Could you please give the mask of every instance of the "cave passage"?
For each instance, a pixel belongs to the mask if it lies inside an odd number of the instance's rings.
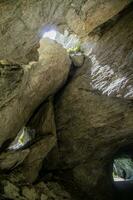
[[[113,185],[116,192],[116,199],[122,199],[124,200],[129,199],[133,197],[133,154],[128,152],[128,153],[126,152],[125,154],[125,152],[121,154],[116,155],[116,156],[113,161],[113,169],[112,173],[113,181]]]

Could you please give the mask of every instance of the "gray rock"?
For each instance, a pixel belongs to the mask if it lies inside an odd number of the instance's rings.
[[[30,182],[34,182],[38,176],[40,170],[42,166],[43,162],[44,159],[54,146],[56,144],[56,140],[55,136],[48,136],[43,139],[35,143],[32,147],[30,151],[30,152],[29,156],[28,156],[23,164],[22,172],[26,178],[27,181]]]
[[[81,53],[78,53],[70,55],[72,61],[75,67],[81,67],[82,66],[84,62],[84,58],[85,58],[83,54]]]

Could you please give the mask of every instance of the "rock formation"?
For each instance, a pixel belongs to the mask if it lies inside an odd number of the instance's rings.
[[[68,28],[80,36],[86,35],[99,25],[103,23],[115,15],[131,2],[131,0],[117,0],[117,2],[114,0],[99,1],[93,0],[82,0],[78,1],[72,0],[55,0],[57,1],[49,0],[34,1],[32,0],[26,1],[20,0],[16,2],[12,0],[0,0],[0,35],[1,46],[0,55],[0,59],[7,59],[14,63],[25,63],[38,58],[37,49],[39,40],[42,35],[44,30],[47,25],[51,24],[58,25],[61,29]]]
[[[78,200],[83,199],[102,200],[107,199],[111,200],[115,199],[115,189],[114,191],[112,172],[113,168],[112,164],[114,157],[119,151],[132,146],[133,142],[133,71],[132,67],[133,61],[133,56],[132,52],[133,46],[133,5],[130,0],[106,1],[79,0],[49,1],[44,0],[36,1],[8,1],[1,0],[0,3],[0,35],[1,46],[0,53],[0,171],[1,175],[0,182],[0,199],[27,200]],[[55,41],[48,39],[40,39],[42,35],[50,26],[62,32],[65,30],[75,33],[80,40],[80,52],[68,51]],[[29,141],[23,145],[23,136],[17,137],[18,132],[25,126],[34,131],[34,135],[29,130]],[[11,144],[17,143],[17,139],[21,144],[21,148],[13,149],[9,148]]]
[[[23,125],[27,123],[27,122],[38,105],[42,103],[48,96],[53,94],[63,83],[67,79],[68,71],[69,73],[70,62],[69,58],[66,53],[65,49],[59,47],[61,46],[53,42],[49,42],[45,39],[45,47],[43,50],[38,62],[31,63],[29,66],[23,66],[22,70],[24,74],[22,78],[21,82],[16,89],[16,91],[12,90],[15,89],[9,85],[11,80],[8,80],[8,85],[12,88],[8,88],[5,96],[6,96],[1,105],[0,120],[0,147],[6,140],[14,138],[17,133]],[[10,71],[12,76],[13,70],[9,70],[8,70],[7,74],[11,79]],[[3,84],[4,74],[1,80],[2,89],[5,94]],[[7,66],[4,65],[5,69],[7,67],[13,68],[9,65]],[[1,69],[4,68],[2,64]],[[8,103],[8,106],[4,105],[6,104]],[[7,96],[9,92],[9,97]],[[13,67],[14,70],[14,65]],[[19,80],[14,80],[17,81]]]

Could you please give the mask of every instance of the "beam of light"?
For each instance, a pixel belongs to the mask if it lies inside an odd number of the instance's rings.
[[[43,34],[43,38],[49,38],[53,40],[55,40],[57,32],[55,30],[51,30],[49,31],[48,31]]]

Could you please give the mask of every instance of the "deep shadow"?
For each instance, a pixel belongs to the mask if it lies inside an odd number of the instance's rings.
[[[124,200],[129,200],[133,199],[133,180],[127,180],[125,181],[115,181],[114,184],[115,191],[116,197],[117,200],[119,199]]]

